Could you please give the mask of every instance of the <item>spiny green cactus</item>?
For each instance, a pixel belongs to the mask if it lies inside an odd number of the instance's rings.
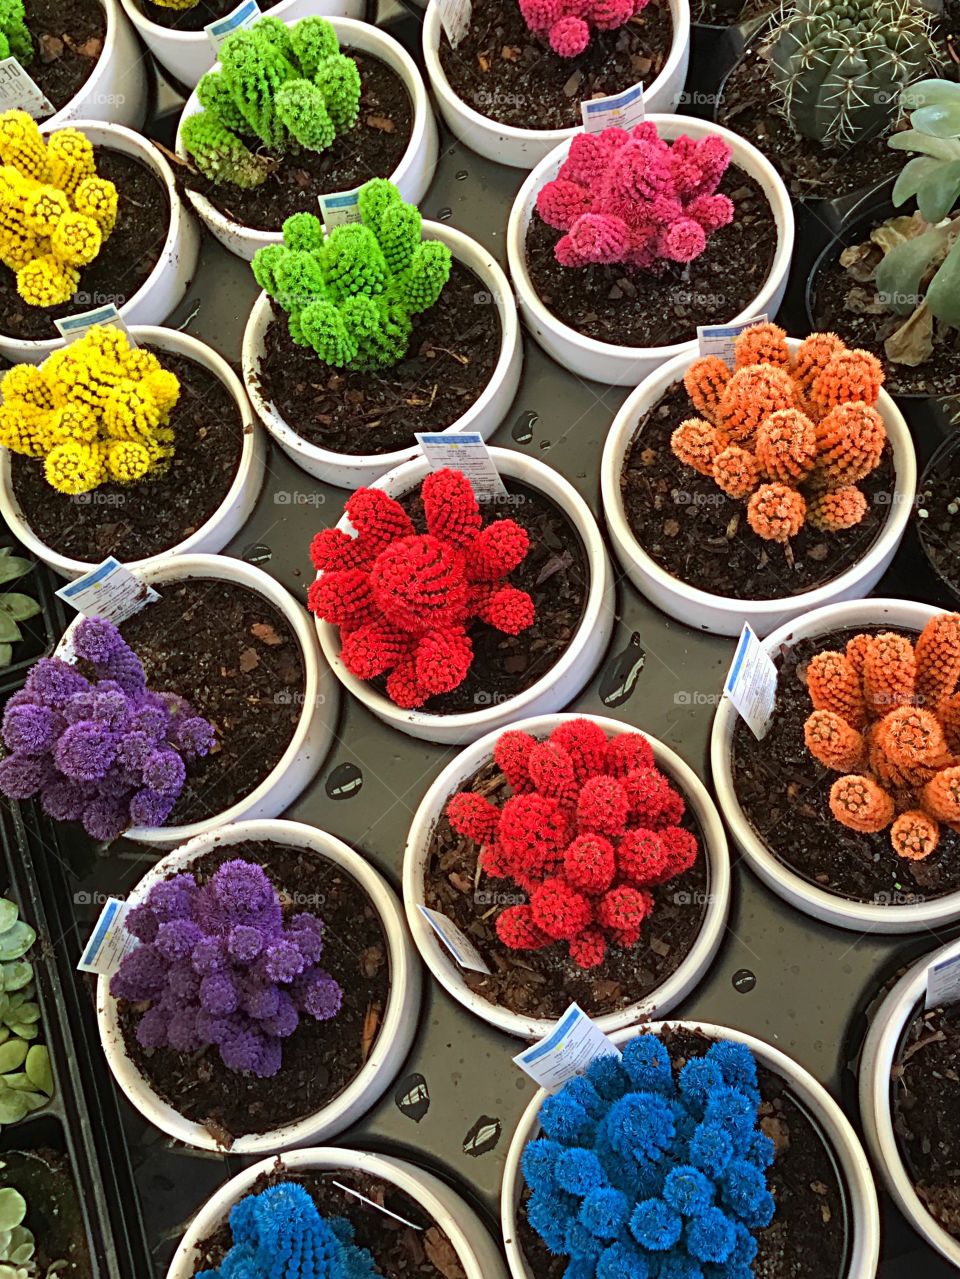
[[[312,347],[322,360],[333,367],[367,370],[396,366],[406,353],[412,330],[412,317],[434,306],[449,277],[452,260],[449,248],[436,241],[421,241],[422,219],[416,207],[405,203],[393,184],[378,178],[359,190],[360,223],[338,227],[325,237],[319,219],[307,213],[295,214],[284,223],[284,244],[264,247],[256,253],[251,267],[258,283],[287,313],[291,336],[297,344]]]
[[[275,155],[300,148],[315,151],[327,150],[338,135],[352,128],[358,118],[361,89],[360,73],[354,60],[340,53],[335,29],[325,18],[308,17],[289,27],[278,18],[266,17],[226,38],[220,50],[221,70],[206,73],[196,88],[203,111],[185,120],[181,136],[184,146],[200,171],[212,181],[248,188],[262,184],[271,169],[270,161],[247,146],[245,139],[252,139]]]
[[[18,908],[14,902],[0,897],[0,1124],[15,1123],[47,1103],[54,1089],[48,1051],[43,1045],[30,1043],[39,1033],[40,1008],[36,1002],[32,965],[23,958],[36,940],[36,931],[18,918]]]
[[[893,120],[898,92],[930,70],[936,61],[936,49],[930,36],[931,16],[927,9],[908,0],[795,0],[778,26],[769,46],[771,82],[781,97],[784,114],[796,133],[825,145],[847,145],[883,131]]]
[[[27,66],[33,61],[34,53],[32,39],[25,20],[25,9],[23,0],[0,0],[0,59],[4,59],[12,56],[18,60],[22,66]]]

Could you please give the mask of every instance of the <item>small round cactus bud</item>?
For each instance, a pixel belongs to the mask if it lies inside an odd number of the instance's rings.
[[[887,437],[882,417],[876,409],[860,401],[839,404],[825,415],[816,427],[817,467],[817,478],[830,488],[838,488],[855,483],[873,472],[881,460]]]
[[[898,856],[910,860],[922,860],[931,855],[939,844],[940,832],[938,823],[926,813],[913,808],[899,815],[891,826],[891,843]]]
[[[712,470],[713,477],[718,486],[731,498],[743,499],[753,492],[760,480],[760,466],[754,454],[743,448],[731,445],[720,452],[715,459]]]
[[[731,378],[721,399],[717,421],[717,425],[729,435],[733,441],[743,444],[752,440],[762,421],[772,413],[794,407],[796,398],[793,381],[786,371],[772,365],[758,364],[739,369]]]
[[[924,810],[939,820],[954,825],[960,822],[960,767],[953,766],[940,772],[925,785],[921,793],[921,800]]]
[[[821,763],[832,771],[848,773],[860,767],[864,761],[866,750],[862,734],[839,715],[832,711],[816,710],[807,720],[804,727],[804,739],[808,750]]]
[[[756,324],[745,330],[737,339],[734,347],[736,369],[755,364],[772,364],[789,371],[791,359],[785,330],[770,321]]]
[[[756,534],[765,540],[786,542],[798,533],[804,522],[806,510],[806,501],[798,491],[782,484],[764,484],[753,494],[748,504],[747,515],[750,526]]]
[[[814,403],[822,414],[826,414],[835,407],[845,403],[860,401],[869,406],[876,404],[884,379],[883,368],[878,358],[869,352],[857,349],[845,350],[835,355],[813,381],[810,394]]]
[[[671,448],[678,460],[703,475],[712,476],[714,461],[722,449],[725,438],[707,420],[700,418],[691,418],[683,422],[671,435]]]
[[[771,480],[790,485],[798,484],[812,471],[817,459],[817,435],[815,425],[800,409],[787,409],[774,412],[764,419],[757,431],[756,448],[757,459],[766,474]]]
[[[845,487],[816,494],[807,504],[807,519],[812,526],[820,531],[828,533],[836,533],[855,526],[862,521],[867,512],[868,506],[866,498],[856,486],[850,485]]]
[[[830,794],[830,807],[834,816],[841,824],[861,833],[877,833],[892,823],[895,810],[892,798],[870,777],[863,775],[849,775],[841,778],[833,784]]]
[[[688,369],[684,377],[684,386],[696,408],[708,418],[714,421],[718,415],[721,398],[732,376],[731,371],[723,360],[717,356],[707,356],[695,361]]]

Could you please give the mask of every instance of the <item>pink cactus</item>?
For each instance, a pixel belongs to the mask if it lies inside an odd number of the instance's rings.
[[[646,120],[629,133],[615,127],[598,134],[578,134],[556,178],[541,189],[536,203],[539,214],[549,226],[567,233],[556,244],[555,255],[562,266],[575,267],[599,263],[625,263],[656,274],[669,262],[688,263],[702,253],[711,234],[732,220],[735,208],[729,199],[715,191],[730,162],[731,149],[719,136],[711,135],[696,141],[683,134],[671,143],[659,138],[653,123]]]
[[[612,30],[621,27],[644,8],[649,0],[518,0],[522,15],[531,32],[547,39],[552,49],[561,57],[571,58],[583,53],[588,46],[593,29]]]

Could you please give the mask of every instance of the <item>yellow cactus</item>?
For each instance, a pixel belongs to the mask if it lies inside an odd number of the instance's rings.
[[[45,253],[32,259],[17,272],[17,288],[20,295],[30,306],[51,307],[67,302],[76,291],[79,284],[79,269],[62,261],[52,253]]]
[[[72,495],[83,493],[107,481],[134,482],[167,465],[174,452],[174,433],[168,419],[179,398],[179,380],[150,352],[131,346],[124,332],[115,328],[98,326],[37,366],[14,366],[0,384],[0,445],[27,456],[44,459],[45,479],[59,492]]]
[[[93,144],[79,130],[70,127],[59,130],[51,135],[46,146],[49,169],[49,182],[63,191],[71,198],[75,196],[81,183],[86,179],[96,176],[96,171]]]
[[[109,237],[115,227],[118,209],[118,193],[113,183],[96,176],[92,176],[83,180],[77,189],[74,201],[78,212],[92,219],[97,225],[105,239]]]
[[[12,166],[23,176],[38,182],[48,182],[50,174],[50,163],[47,147],[36,123],[25,111],[11,110],[0,114],[0,162],[6,166]]]

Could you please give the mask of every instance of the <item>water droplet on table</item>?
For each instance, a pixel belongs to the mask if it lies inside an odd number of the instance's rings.
[[[535,429],[539,422],[539,415],[532,411],[524,411],[517,418],[512,428],[511,435],[513,440],[518,443],[527,443],[532,440]]]
[[[750,969],[741,969],[733,974],[732,981],[732,985],[737,992],[743,994],[750,993],[755,987],[757,983],[757,977]]]

